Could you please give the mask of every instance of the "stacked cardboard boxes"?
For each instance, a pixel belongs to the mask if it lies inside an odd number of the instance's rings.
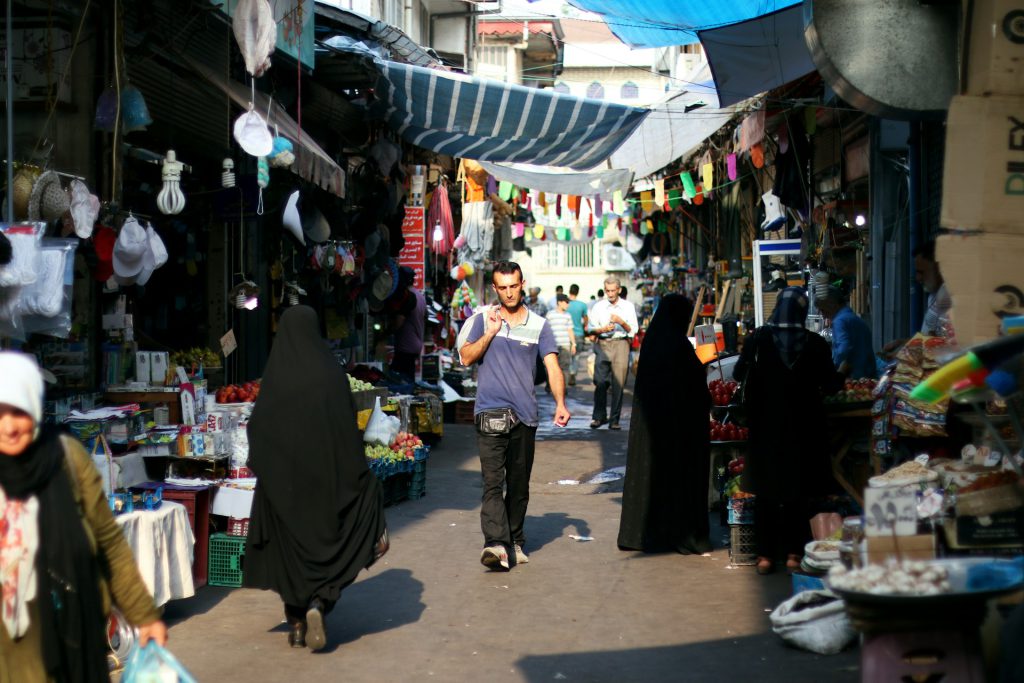
[[[1024,3],[1019,0],[976,0],[966,41],[967,72],[964,94],[954,97],[948,115],[941,222],[943,226],[958,233],[938,238],[937,257],[953,301],[952,320],[959,344],[967,346],[996,337],[1003,316],[1024,314],[1024,88]]]

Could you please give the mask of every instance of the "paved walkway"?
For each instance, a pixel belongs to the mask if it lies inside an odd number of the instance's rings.
[[[827,681],[834,683],[859,680],[857,649],[829,658],[787,648],[770,631],[767,612],[791,592],[787,575],[758,577],[751,567],[729,568],[727,550],[719,549],[705,557],[620,552],[615,545],[621,506],[621,482],[586,484],[597,473],[624,465],[628,421],[621,432],[588,429],[590,386],[580,385],[570,391],[572,411],[580,410],[567,429],[542,428],[538,445],[527,528],[530,562],[507,573],[488,573],[479,563],[479,469],[472,426],[445,425],[445,435],[429,460],[426,497],[387,508],[392,551],[348,589],[328,620],[329,646],[322,653],[288,649],[280,600],[269,592],[205,587],[194,599],[170,603],[171,649],[200,681],[526,681]],[[716,526],[714,540],[720,542],[724,531]],[[573,540],[570,535],[593,537],[587,542]]]

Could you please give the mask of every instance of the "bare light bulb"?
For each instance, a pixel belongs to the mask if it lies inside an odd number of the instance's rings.
[[[436,243],[443,241],[443,232],[442,227],[439,221],[437,221],[434,228],[433,233],[433,242]]]
[[[230,158],[225,158],[222,163],[222,167],[223,171],[221,176],[222,180],[222,188],[231,188],[235,187],[236,181],[234,170],[234,161]]]
[[[175,150],[168,150],[166,157],[163,162],[161,175],[163,182],[163,186],[157,198],[157,207],[164,215],[172,215],[179,214],[185,206],[185,199],[180,187],[181,174],[184,164],[176,160]]]
[[[855,218],[855,224],[858,226],[864,226],[866,223],[866,218],[864,214],[857,214]]]

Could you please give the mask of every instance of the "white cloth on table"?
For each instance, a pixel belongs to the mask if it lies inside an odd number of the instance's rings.
[[[182,504],[170,501],[163,501],[160,508],[152,511],[140,510],[115,517],[125,534],[145,584],[153,595],[158,607],[171,600],[192,597],[195,593],[192,570],[193,554],[195,540],[186,509]]]
[[[222,486],[218,486],[213,489],[212,495],[211,514],[220,515],[241,519],[248,519],[251,515],[251,509],[254,496],[254,490]]]

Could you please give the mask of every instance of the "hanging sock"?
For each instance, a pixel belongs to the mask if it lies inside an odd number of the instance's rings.
[[[259,189],[258,198],[257,215],[263,215],[264,211],[263,196],[263,191],[269,184],[269,167],[267,157],[263,156],[258,158],[257,173],[257,181]]]
[[[765,162],[763,143],[757,143],[751,147],[751,160],[755,168],[759,169],[763,167]]]
[[[695,188],[695,195],[693,198],[693,203],[696,205],[701,205],[704,201],[704,197],[702,185],[697,185]]]
[[[538,197],[537,201],[539,206],[542,208],[546,208],[547,204],[546,200],[546,196],[544,192],[538,192]]]
[[[486,196],[490,196],[492,194],[497,194],[498,190],[497,180],[492,176],[488,175],[485,186],[486,190]]]
[[[738,178],[737,167],[737,158],[735,153],[732,153],[727,156],[727,174],[730,181],[734,181]]]
[[[714,187],[713,181],[714,171],[713,163],[705,163],[702,168],[702,175],[703,187],[710,189]]]
[[[680,177],[682,181],[685,195],[688,199],[692,199],[696,196],[696,191],[693,179],[690,175],[689,171],[683,171]]]
[[[670,209],[672,209],[680,205],[682,200],[682,190],[679,188],[674,188],[667,191],[668,197],[667,203]]]
[[[654,203],[659,210],[665,205],[665,179],[659,179],[654,181]]]
[[[594,213],[596,214],[597,218],[601,218],[603,214],[603,202],[600,195],[596,194],[593,199],[594,205]]]
[[[555,212],[557,217],[561,219],[562,211],[562,196],[560,193],[556,198]]]
[[[613,212],[620,217],[625,211],[625,202],[622,191],[616,191],[613,196]]]
[[[515,190],[515,186],[511,182],[505,181],[501,181],[498,185],[497,195],[503,200],[507,202],[510,201]]]
[[[654,199],[654,193],[651,191],[641,192],[641,199],[640,203],[643,213],[646,214],[653,212],[655,208]]]

